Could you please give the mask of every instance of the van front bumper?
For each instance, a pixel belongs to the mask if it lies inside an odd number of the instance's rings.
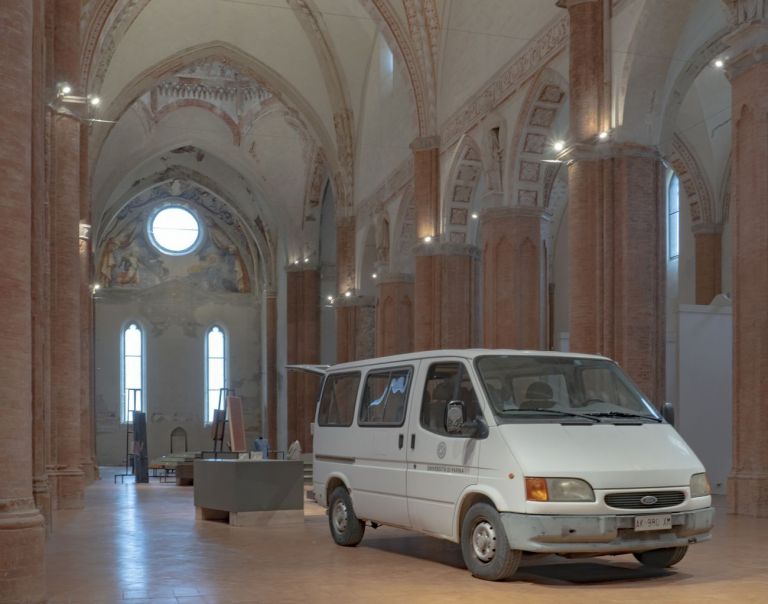
[[[638,552],[656,549],[683,546],[711,539],[711,530],[714,518],[714,508],[708,508],[672,514],[672,528],[668,530],[644,531],[635,531],[635,515],[570,516],[562,515],[534,515],[514,513],[501,513],[501,518],[511,549],[540,553],[563,554],[574,554],[578,553],[599,555]]]

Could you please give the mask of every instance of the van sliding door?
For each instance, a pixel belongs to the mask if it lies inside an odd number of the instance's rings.
[[[465,435],[448,434],[445,424],[445,410],[449,401],[463,401],[468,423],[474,420],[481,412],[474,385],[467,367],[463,361],[445,360],[429,364],[422,362],[419,375],[415,381],[412,408],[410,415],[407,457],[407,487],[409,514],[413,528],[453,539],[454,512],[461,495],[468,486],[477,483],[480,441]]]

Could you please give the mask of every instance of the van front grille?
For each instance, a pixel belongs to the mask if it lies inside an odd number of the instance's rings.
[[[608,506],[623,509],[649,509],[670,507],[678,505],[685,500],[685,493],[680,491],[661,491],[657,492],[639,492],[617,493],[610,494],[605,496],[605,501]]]

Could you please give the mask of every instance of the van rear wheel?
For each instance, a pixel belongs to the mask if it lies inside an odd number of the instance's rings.
[[[330,531],[335,542],[340,545],[345,546],[355,546],[359,544],[363,537],[365,528],[365,523],[357,518],[353,509],[351,498],[346,488],[342,486],[338,486],[333,491],[329,500],[329,506],[328,510]]]
[[[689,546],[679,546],[681,547],[666,548],[647,551],[633,554],[635,558],[645,566],[653,568],[665,568],[673,566],[681,561],[687,552]]]
[[[511,577],[517,570],[522,554],[520,550],[511,550],[507,538],[499,513],[493,506],[486,503],[476,503],[469,509],[462,523],[461,536],[461,548],[464,561],[473,576],[484,580],[497,581]]]

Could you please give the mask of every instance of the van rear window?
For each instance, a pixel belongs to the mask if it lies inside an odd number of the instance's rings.
[[[318,425],[323,426],[340,426],[347,427],[351,425],[353,420],[360,379],[360,373],[330,375],[326,378],[321,396],[318,413]]]

